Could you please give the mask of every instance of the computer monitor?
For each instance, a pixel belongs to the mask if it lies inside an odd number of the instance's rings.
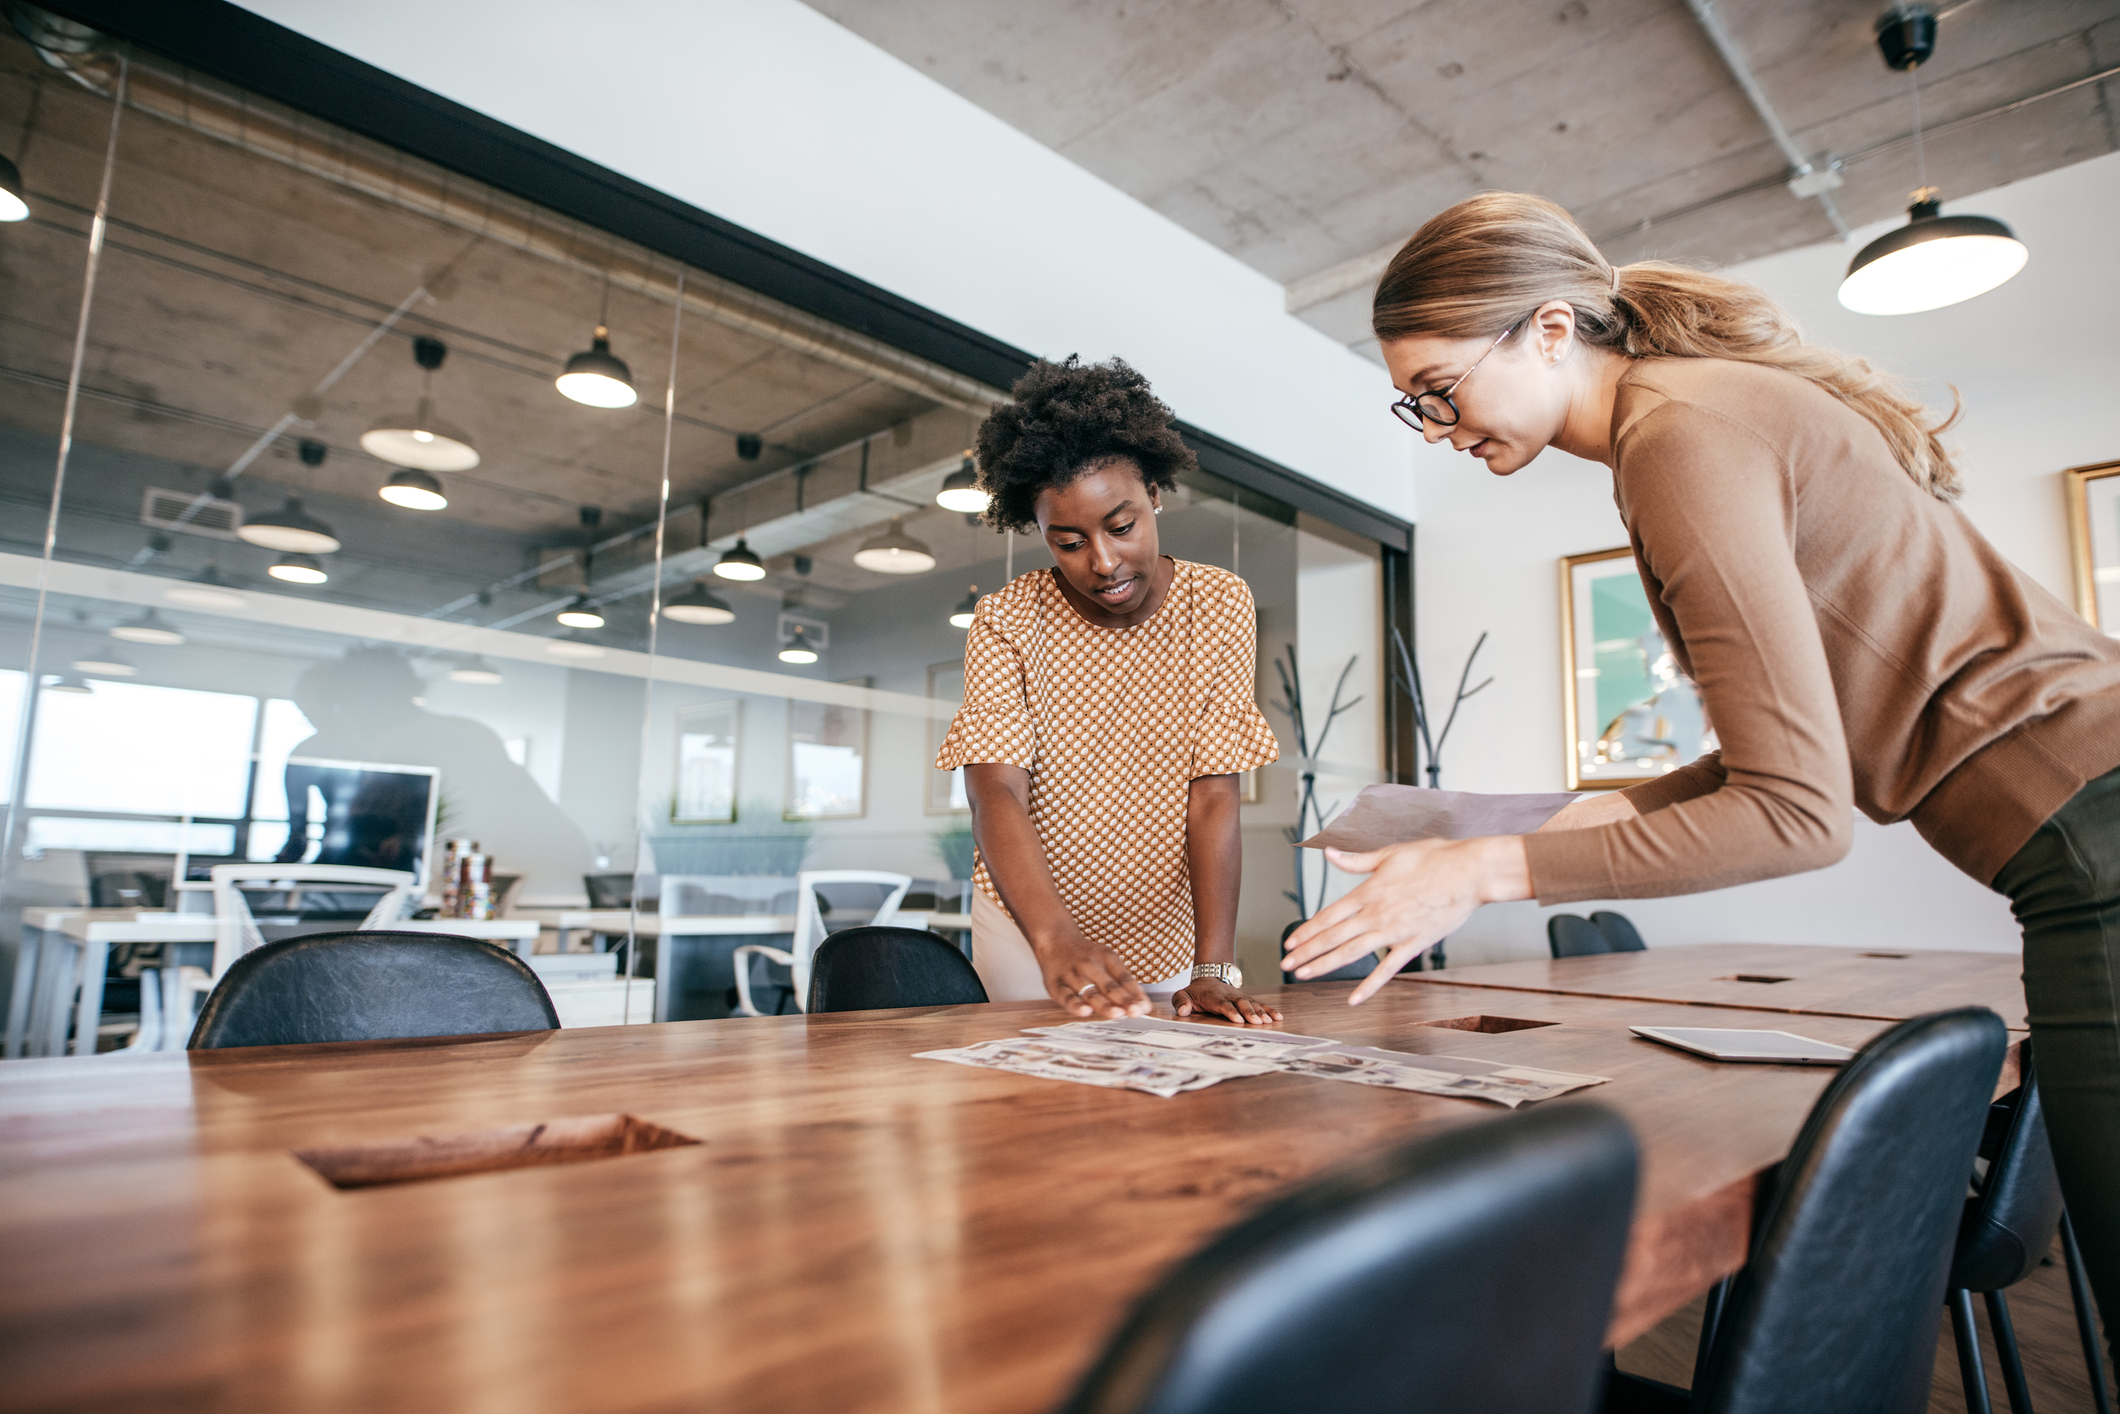
[[[426,885],[439,796],[437,768],[289,756],[285,765],[286,791],[290,818],[288,837],[276,860],[408,870]],[[314,819],[313,799],[322,798],[323,820]]]

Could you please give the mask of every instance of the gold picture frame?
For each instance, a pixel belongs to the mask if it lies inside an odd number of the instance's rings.
[[[1713,733],[1698,688],[1678,671],[1652,615],[1630,547],[1623,547],[1564,557],[1559,561],[1560,616],[1562,631],[1563,744],[1568,791],[1618,789],[1655,779],[1713,748]]]
[[[2120,637],[2120,460],[2066,469],[2065,478],[2075,608],[2089,623],[2107,633]]]

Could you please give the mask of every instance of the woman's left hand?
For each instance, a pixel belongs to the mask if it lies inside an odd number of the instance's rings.
[[[1283,1018],[1278,1010],[1247,995],[1217,978],[1205,977],[1194,980],[1171,997],[1176,1014],[1182,1017],[1196,1013],[1219,1016],[1246,1025],[1277,1025]]]
[[[1300,980],[1330,971],[1370,952],[1385,951],[1383,960],[1351,993],[1349,1005],[1361,1004],[1423,950],[1449,936],[1480,904],[1529,897],[1529,868],[1521,836],[1498,836],[1456,841],[1422,840],[1364,853],[1348,853],[1327,849],[1327,857],[1342,870],[1371,875],[1363,883],[1310,918],[1289,937],[1282,967]]]

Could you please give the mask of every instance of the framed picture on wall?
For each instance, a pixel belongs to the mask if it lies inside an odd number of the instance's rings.
[[[683,707],[676,714],[677,758],[670,820],[675,824],[722,824],[735,822],[741,709],[740,700],[728,700]]]
[[[924,810],[929,815],[968,814],[969,806],[962,767],[948,772],[932,769],[932,763],[940,751],[950,725],[948,717],[936,715],[928,718],[926,737],[927,783]],[[946,705],[953,711],[964,699],[964,666],[961,659],[931,665],[927,671],[927,696],[930,702]]]
[[[1697,687],[1678,670],[1655,622],[1630,547],[1564,557],[1560,563],[1564,727],[1568,790],[1620,788],[1652,779],[1715,748],[1714,734]]]
[[[869,715],[865,709],[828,703],[790,699],[788,706],[788,793],[783,818],[812,820],[858,818],[865,814],[865,778]],[[843,685],[868,688],[869,677],[844,680]]]
[[[2111,635],[2120,636],[2120,460],[2069,469],[2065,474],[2076,608],[2090,623]]]

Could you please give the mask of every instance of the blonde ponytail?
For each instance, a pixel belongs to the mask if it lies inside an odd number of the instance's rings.
[[[1804,343],[1794,321],[1765,293],[1749,285],[1669,262],[1645,261],[1614,268],[1563,208],[1540,198],[1516,193],[1486,193],[1460,202],[1424,224],[1391,261],[1378,285],[1373,304],[1373,330],[1381,342],[1419,335],[1450,337],[1493,336],[1552,299],[1566,300],[1575,312],[1577,338],[1631,357],[1721,358],[1772,366],[1808,379],[1872,422],[1915,484],[1942,500],[1954,499],[1962,488],[1959,469],[1940,436],[1958,419],[1957,406],[1943,423],[1930,427],[1924,405],[1892,377],[1864,359]]]

